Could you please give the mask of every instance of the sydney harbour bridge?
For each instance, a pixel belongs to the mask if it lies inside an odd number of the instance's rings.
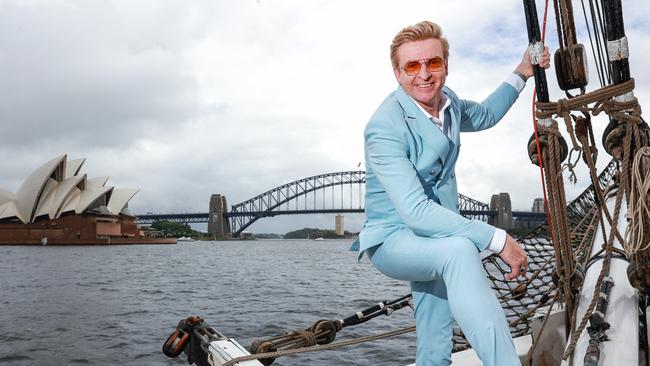
[[[144,224],[162,220],[185,223],[208,223],[208,232],[216,238],[237,238],[251,225],[259,219],[281,215],[359,213],[364,212],[365,178],[365,171],[345,171],[317,175],[301,179],[276,187],[228,208],[225,195],[213,194],[210,200],[209,213],[186,213],[137,215],[139,223]],[[524,220],[543,221],[546,217],[544,212],[510,211],[509,197],[505,200],[493,197],[490,205],[460,194],[459,199],[459,208],[462,215],[468,218],[489,221],[497,226],[508,228],[513,219]]]

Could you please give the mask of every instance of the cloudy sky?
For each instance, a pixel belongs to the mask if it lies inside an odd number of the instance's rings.
[[[518,63],[528,40],[521,0],[475,1],[325,1],[272,0],[204,1],[0,0],[0,172],[0,187],[14,192],[32,170],[59,154],[88,159],[83,170],[91,176],[108,175],[117,187],[142,189],[129,205],[135,213],[207,212],[210,194],[224,193],[232,204],[294,180],[316,174],[355,169],[363,159],[362,129],[375,108],[396,86],[387,51],[393,35],[406,25],[427,19],[441,24],[451,44],[449,86],[464,98],[482,100]],[[484,132],[463,135],[463,150],[457,166],[460,193],[488,203],[492,194],[509,191],[515,210],[529,210],[534,198],[541,196],[539,170],[527,161],[525,145],[532,131],[531,113],[532,81],[499,126]],[[631,52],[630,63],[642,108],[650,98],[650,9],[644,0],[624,1],[624,13]],[[334,227],[333,217],[306,216],[263,219],[250,228],[254,232],[282,232],[307,226]],[[567,185],[569,200],[589,184],[584,173],[575,186]],[[576,18],[582,41],[588,45],[581,10],[576,2]],[[562,97],[556,86],[554,71],[550,69],[551,99]],[[347,230],[359,230],[362,217],[348,217]],[[555,31],[549,28],[548,43],[552,49],[558,48]],[[605,124],[602,120],[594,126],[599,137]],[[604,166],[609,159],[602,151],[599,166]],[[591,88],[598,86],[593,67]],[[548,26],[556,24],[552,14]]]

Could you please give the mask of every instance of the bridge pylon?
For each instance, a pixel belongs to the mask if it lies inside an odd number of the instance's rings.
[[[510,230],[513,226],[513,216],[510,197],[508,193],[500,193],[498,194],[494,194],[491,198],[490,205],[489,207],[491,211],[496,211],[496,215],[492,217],[488,220],[488,223],[496,227],[500,228],[504,230]]]
[[[221,240],[230,238],[230,224],[229,220],[225,215],[228,211],[227,201],[225,196],[220,194],[212,194],[210,200],[209,209],[208,232],[214,239]]]

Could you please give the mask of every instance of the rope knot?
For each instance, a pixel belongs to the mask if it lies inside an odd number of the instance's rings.
[[[296,336],[304,341],[304,347],[308,347],[316,345],[317,343],[315,335],[310,331],[306,330],[297,330],[291,333],[292,336]]]
[[[538,126],[538,134],[541,135],[552,135],[558,137],[562,137],[557,124],[558,123],[554,123],[554,124],[548,127],[540,126]]]
[[[571,111],[571,108],[567,99],[563,98],[557,101],[556,106],[556,114],[559,118],[559,116],[563,116]]]

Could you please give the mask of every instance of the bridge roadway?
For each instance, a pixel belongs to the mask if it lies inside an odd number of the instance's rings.
[[[304,214],[319,214],[358,213],[363,213],[365,209],[352,209],[338,208],[340,209],[300,210],[291,210],[240,212],[229,212],[223,215],[226,217],[249,216],[262,218],[263,217],[271,217],[279,215]],[[172,213],[170,214],[151,214],[137,215],[138,222],[142,224],[150,224],[156,221],[160,221],[164,220],[181,223],[207,223],[209,219],[209,213]],[[543,212],[512,211],[513,218],[522,219],[530,219],[545,220],[547,215]],[[493,217],[497,215],[497,211],[483,210],[461,210],[460,214],[464,216],[483,215]]]

